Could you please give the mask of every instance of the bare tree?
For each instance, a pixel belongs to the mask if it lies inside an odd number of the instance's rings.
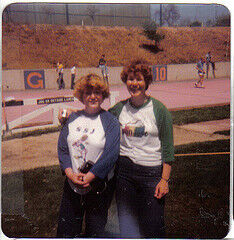
[[[160,25],[160,10],[155,10],[153,15],[153,19],[157,24],[157,21]]]
[[[228,15],[222,15],[216,18],[215,26],[230,26],[230,14],[226,14]]]
[[[55,13],[55,11],[50,5],[46,5],[42,7],[43,11],[46,15],[47,18],[49,18],[48,21],[50,24],[53,24],[53,17]]]
[[[191,18],[189,17],[183,17],[185,18],[180,18],[179,23],[178,21],[179,26],[184,27],[190,26],[192,22]]]
[[[178,8],[175,4],[169,4],[165,6],[163,10],[163,18],[164,22],[168,24],[168,26],[175,26],[177,22],[180,18],[180,14]]]
[[[98,9],[94,6],[96,5],[89,5],[87,8],[87,13],[90,18],[91,18],[92,24],[93,25],[94,25],[95,17],[96,13],[97,15]]]

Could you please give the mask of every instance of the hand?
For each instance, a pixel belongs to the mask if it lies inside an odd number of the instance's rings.
[[[72,109],[59,109],[58,118],[58,119],[60,123],[60,124],[64,124],[67,120],[69,116],[73,111]],[[66,110],[66,112],[65,116],[63,116],[63,110]]]
[[[164,181],[166,180],[161,179],[161,180],[157,185],[155,191],[154,197],[159,198],[157,199],[161,199],[164,196],[169,192],[169,189],[168,182]]]
[[[83,186],[90,185],[91,182],[95,179],[95,175],[91,172],[89,170],[89,172],[85,174],[86,173],[81,173],[81,171],[78,175],[80,179],[81,180],[82,180],[85,185]]]
[[[88,184],[83,180],[83,176],[79,175],[81,174],[79,173],[72,172],[74,171],[70,168],[66,168],[68,169],[65,169],[66,176],[75,184],[82,188],[84,187],[88,187],[90,185]]]

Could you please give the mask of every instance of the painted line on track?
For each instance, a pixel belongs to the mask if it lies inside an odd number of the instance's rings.
[[[211,153],[191,153],[181,154],[177,154],[173,155],[176,157],[187,156],[195,156],[210,155],[227,155],[231,153],[229,152],[215,152]]]

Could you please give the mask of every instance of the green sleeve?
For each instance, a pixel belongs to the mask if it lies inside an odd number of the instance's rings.
[[[173,133],[173,127],[172,118],[170,113],[166,107],[159,101],[153,98],[152,97],[153,103],[153,107],[158,129],[159,131],[159,138],[161,142],[162,152],[162,161],[166,163],[174,161],[174,152]]]
[[[109,109],[108,111],[118,118],[119,119],[120,114],[124,106],[127,102],[127,100],[123,100],[125,101],[122,101],[118,103]]]

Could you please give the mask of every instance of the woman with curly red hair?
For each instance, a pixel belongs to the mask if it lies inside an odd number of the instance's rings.
[[[116,164],[116,175],[117,179],[116,190],[116,200],[117,204],[121,237],[126,238],[149,238],[164,237],[164,196],[169,192],[169,188],[168,184],[171,170],[171,163],[174,159],[173,132],[171,115],[167,109],[161,102],[145,93],[152,81],[152,73],[151,68],[145,61],[137,60],[124,68],[121,74],[121,80],[125,83],[130,94],[129,98],[116,104],[110,111],[113,114],[118,118],[121,126],[120,155]]]
[[[109,95],[109,87],[100,77],[94,74],[88,74],[75,83],[74,96],[85,105],[82,110],[72,112],[63,126],[58,139],[58,155],[61,170],[66,177],[65,181],[58,222],[57,237],[62,238],[89,237],[104,237],[105,227],[107,219],[108,209],[111,200],[113,168],[118,157],[119,152],[120,132],[120,128],[118,120],[110,113],[101,108],[103,102]],[[85,219],[85,235],[82,235],[82,226]]]

